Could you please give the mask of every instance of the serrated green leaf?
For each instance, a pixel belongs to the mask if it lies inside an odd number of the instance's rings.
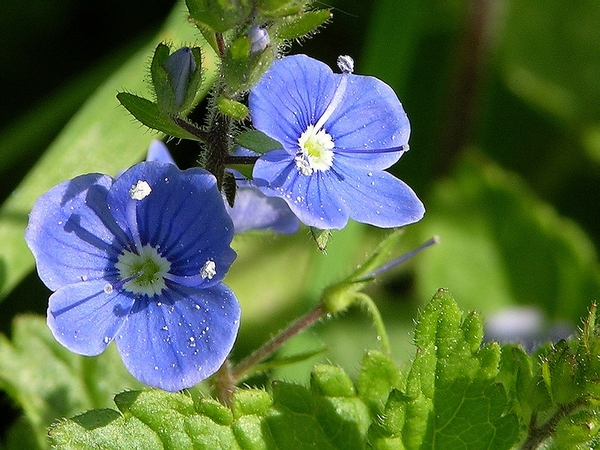
[[[390,392],[395,388],[397,389],[402,387],[402,378],[399,369],[390,357],[381,352],[371,350],[366,353],[363,359],[358,381],[358,387],[360,396],[369,407],[373,416],[376,417],[382,414]]]
[[[377,445],[394,443],[396,435],[400,434],[402,443],[408,449],[451,449],[455,448],[472,449],[492,448],[497,449],[509,449],[516,443],[519,437],[519,424],[517,416],[509,410],[509,403],[504,387],[496,381],[500,358],[500,347],[496,344],[489,344],[480,348],[481,334],[472,330],[480,328],[480,319],[475,316],[464,319],[461,311],[448,293],[440,290],[427,306],[419,318],[415,332],[417,353],[407,379],[405,392],[398,391],[388,399],[384,415],[386,419],[375,435],[384,435],[374,439]]]
[[[38,448],[47,448],[46,435],[48,426],[57,419],[72,416],[92,408],[111,406],[114,392],[122,389],[142,386],[127,371],[123,365],[115,347],[111,345],[102,355],[92,358],[77,355],[64,348],[54,339],[43,318],[36,316],[18,316],[13,323],[12,342],[0,335],[0,385],[23,410],[25,417],[34,433],[32,438],[37,440]]]
[[[120,448],[212,449],[309,449],[313,448],[339,450],[366,448],[366,437],[371,420],[367,406],[354,392],[354,388],[346,374],[337,367],[320,366],[314,375],[311,389],[298,385],[280,382],[274,383],[272,396],[265,391],[254,389],[240,389],[233,394],[232,411],[214,400],[202,397],[195,406],[191,398],[183,394],[151,390],[123,392],[114,398],[120,412],[108,410],[96,410],[52,425],[50,436],[55,447],[72,449],[95,448],[99,449]]]
[[[200,39],[194,27],[188,24],[184,8],[178,3],[159,34],[144,48],[135,55],[98,89],[73,118],[35,166],[0,209],[0,240],[3,244],[0,249],[0,278],[3,282],[0,292],[4,297],[33,267],[34,260],[27,248],[23,236],[28,214],[37,198],[51,187],[67,179],[83,173],[96,172],[115,174],[142,159],[151,140],[155,137],[137,124],[130,117],[120,106],[115,96],[117,91],[125,88],[133,91],[145,89],[146,66],[156,45],[159,41],[184,42],[194,42]],[[205,84],[207,90],[212,83],[216,72],[215,55],[208,49],[203,52]]]

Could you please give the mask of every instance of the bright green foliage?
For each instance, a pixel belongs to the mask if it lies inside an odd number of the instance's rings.
[[[256,0],[257,6],[259,12],[268,17],[277,17],[296,14],[302,11],[306,4],[310,3],[310,0]]]
[[[418,322],[415,334],[417,353],[407,377],[405,389],[394,390],[388,399],[381,424],[373,430],[375,448],[438,449],[462,448],[467,449],[491,448],[498,449],[508,449],[517,441],[519,430],[518,417],[508,410],[508,399],[503,386],[496,381],[501,351],[497,343],[480,347],[483,334],[481,319],[473,313],[464,318],[451,296],[446,291],[439,291],[425,309]]]
[[[315,448],[334,449],[363,448],[370,419],[367,407],[356,395],[351,381],[341,369],[329,366],[315,368],[311,389],[286,383],[274,383],[272,396],[261,390],[241,390],[234,394],[231,410],[208,398],[202,398],[196,406],[191,398],[183,394],[172,394],[156,390],[125,392],[116,396],[115,400],[120,412],[105,410],[92,411],[55,425],[50,432],[53,443],[60,448],[82,449],[87,448],[163,448],[181,450],[194,448],[217,449]]]
[[[248,109],[246,105],[237,101],[229,99],[221,95],[217,101],[217,106],[220,112],[236,120],[240,121],[245,119],[248,115]]]
[[[257,83],[260,78],[274,60],[277,50],[276,45],[271,45],[262,51],[256,54],[251,52],[251,45],[248,37],[244,34],[235,39],[229,47],[224,59],[222,67],[226,91],[229,96],[234,97],[247,90]]]
[[[78,449],[94,448],[251,449],[293,448],[352,449],[509,449],[518,444],[524,449],[532,449],[543,443],[554,448],[596,448],[599,423],[596,412],[600,408],[598,390],[600,335],[594,306],[584,324],[581,336],[541,350],[538,355],[531,357],[516,345],[482,344],[482,320],[475,312],[464,316],[448,292],[440,290],[420,315],[415,332],[416,354],[412,363],[402,370],[386,354],[369,350],[365,355],[356,385],[342,368],[321,363],[313,368],[309,387],[278,381],[273,382],[269,390],[246,388],[235,391],[229,408],[208,396],[194,400],[188,395],[163,392],[158,390],[126,391],[114,397],[118,410],[101,409],[89,411],[66,421],[55,422],[50,431],[51,441],[57,448]],[[44,435],[47,426],[57,418],[75,414],[87,408],[107,408],[111,391],[135,386],[112,351],[95,358],[85,358],[71,354],[54,342],[40,320],[23,317],[15,326],[15,346],[0,342],[0,369],[6,388],[24,408],[25,415],[38,440],[35,448],[45,448]],[[33,352],[47,356],[35,361],[25,357]],[[42,417],[35,413],[44,402],[48,405]],[[24,436],[22,423],[13,432],[13,436]],[[36,388],[30,391],[23,383]]]
[[[536,360],[540,363],[533,365],[530,358],[518,347],[505,347],[502,359],[502,375],[511,380],[505,384],[512,387],[510,394],[515,410],[521,412],[523,424],[528,426],[528,437],[524,448],[532,448],[541,443],[551,443],[551,448],[597,448],[600,443],[598,433],[600,422],[596,414],[600,406],[600,356],[600,330],[596,323],[597,306],[593,305],[585,322],[580,336],[544,348],[539,351]]]

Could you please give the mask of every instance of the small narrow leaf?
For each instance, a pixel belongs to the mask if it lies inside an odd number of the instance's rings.
[[[118,99],[125,108],[138,120],[149,128],[162,132],[170,136],[178,138],[194,140],[199,140],[199,138],[180,127],[176,124],[170,116],[155,103],[149,100],[130,93],[122,92],[117,95]]]
[[[253,151],[262,154],[269,151],[283,148],[282,144],[266,135],[262,132],[257,130],[250,130],[236,136],[235,139],[236,144]]]

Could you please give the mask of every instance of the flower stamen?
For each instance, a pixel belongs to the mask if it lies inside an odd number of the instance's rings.
[[[154,247],[147,245],[142,247],[138,253],[127,251],[121,253],[115,266],[119,273],[119,279],[126,282],[123,285],[123,289],[134,294],[145,294],[151,296],[159,294],[166,288],[165,279],[165,275],[170,271],[170,263],[167,259],[160,255]]]

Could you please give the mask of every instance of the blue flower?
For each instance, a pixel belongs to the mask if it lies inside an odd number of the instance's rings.
[[[233,222],[235,233],[241,233],[252,230],[268,230],[283,234],[292,234],[299,230],[299,221],[282,199],[264,196],[250,181],[245,180],[241,174],[234,172],[237,179],[237,188],[234,206],[230,207],[224,198],[225,207]],[[176,164],[165,144],[157,140],[153,140],[148,150],[147,158],[148,162],[154,160],[172,164]],[[237,153],[249,153],[240,149]]]
[[[334,74],[328,66],[304,55],[294,55],[276,61],[251,91],[249,97],[249,106],[254,127],[281,143],[282,149],[271,151],[260,157],[253,170],[253,178],[264,195],[283,198],[300,220],[310,226],[322,229],[344,228],[349,218],[381,227],[398,227],[420,220],[424,213],[424,207],[410,187],[384,170],[394,164],[408,148],[410,128],[407,117],[398,98],[390,87],[376,78],[351,74],[353,62],[350,57],[340,57],[339,64],[344,73]]]
[[[126,367],[139,380],[151,386],[174,391],[192,386],[214,373],[222,364],[233,346],[239,325],[240,309],[234,294],[221,282],[236,256],[230,245],[233,235],[233,225],[226,211],[214,177],[202,169],[180,170],[173,165],[156,162],[143,162],[132,167],[116,179],[100,174],[83,175],[57,185],[37,200],[31,213],[26,233],[26,240],[35,257],[40,278],[54,293],[50,296],[47,319],[49,327],[58,341],[73,352],[89,356],[99,354],[114,340]]]

